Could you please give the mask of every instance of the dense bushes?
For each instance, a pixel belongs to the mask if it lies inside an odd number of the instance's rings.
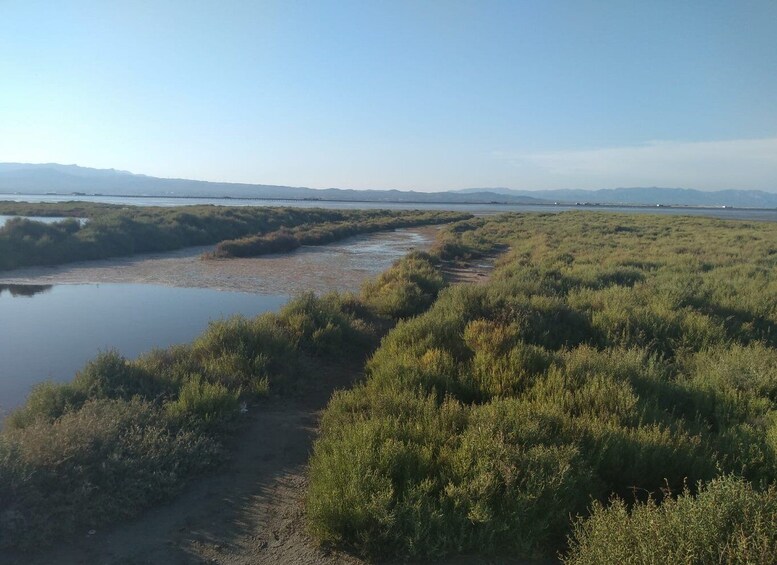
[[[438,556],[453,552],[510,550],[529,556],[540,546],[555,547],[569,515],[586,504],[585,487],[593,477],[573,445],[545,445],[514,424],[531,422],[528,412],[516,421],[518,405],[499,404],[475,411],[450,398],[441,403],[433,396],[425,396],[411,390],[377,391],[368,385],[334,397],[323,423],[323,433],[312,460],[308,512],[314,534],[321,539],[350,546],[371,556]],[[536,424],[532,429],[539,434],[549,433]],[[371,417],[364,417],[362,411],[370,409]]]
[[[428,308],[433,303],[444,284],[443,278],[436,266],[437,260],[428,254],[420,252],[412,252],[374,280],[366,282],[361,293],[362,301],[379,314],[397,318],[401,318],[420,313]]]
[[[130,515],[155,502],[175,494],[190,476],[220,461],[220,440],[238,414],[239,402],[270,391],[282,392],[315,378],[312,356],[333,360],[347,352],[359,359],[376,340],[369,319],[359,319],[341,310],[341,297],[316,298],[311,295],[294,300],[278,314],[267,314],[250,320],[238,317],[214,323],[192,344],[154,351],[132,362],[111,351],[100,355],[67,384],[42,383],[31,394],[26,404],[6,419],[0,438],[0,546],[14,545],[26,547],[44,543],[82,527],[88,529]]]
[[[614,499],[607,508],[598,503],[594,504],[589,518],[576,521],[569,557],[565,561],[571,565],[596,565],[604,563],[634,564],[655,563],[679,563],[709,565],[722,563],[739,564],[773,564],[777,549],[777,491],[772,487],[760,493],[744,480],[731,477],[724,477],[702,486],[695,497],[687,489],[676,499],[668,497],[660,505],[652,498],[629,509],[621,499]]]
[[[360,357],[374,348],[383,329],[400,320],[366,364],[367,381],[334,396],[322,418],[322,433],[314,448],[307,505],[310,528],[318,539],[368,555],[407,558],[475,552],[525,557],[557,555],[569,548],[569,562],[771,562],[777,513],[773,486],[777,472],[777,348],[777,229],[776,225],[683,218],[570,213],[557,215],[511,215],[466,220],[444,228],[436,254],[412,253],[355,295],[301,296],[277,314],[217,323],[191,344],[153,352],[133,362],[108,352],[89,365],[67,386],[42,385],[8,422],[0,440],[0,543],[31,544],[91,523],[90,511],[110,521],[175,492],[184,480],[212,462],[242,400],[270,391],[285,391],[321,376],[310,368],[342,357]],[[465,259],[510,247],[488,284],[444,287],[438,259]],[[104,484],[126,486],[135,498],[131,504],[107,494]],[[98,509],[84,501],[89,485],[99,485]],[[159,459],[162,471],[155,479],[142,474]]]
[[[290,241],[298,236],[305,242],[325,242],[354,233],[390,229],[404,225],[417,225],[455,221],[469,215],[444,212],[398,212],[382,210],[331,210],[311,208],[228,207],[207,205],[175,207],[131,207],[85,204],[75,207],[71,204],[6,204],[1,207],[6,213],[34,213],[45,216],[80,213],[90,220],[83,225],[73,218],[50,225],[22,218],[10,219],[0,230],[0,270],[33,265],[47,265],[177,249],[188,246],[207,245],[252,235],[246,242],[232,241],[225,247],[235,251],[253,241],[267,242],[272,251],[288,250]],[[300,232],[288,231],[303,225]],[[276,232],[265,238],[263,234]]]
[[[762,273],[777,268],[777,226],[711,220],[573,213],[557,215],[515,215],[468,221],[445,228],[440,252],[448,258],[475,256],[508,245],[511,250],[488,284],[444,289],[428,313],[399,323],[367,364],[367,383],[332,399],[312,459],[308,509],[312,531],[321,541],[346,546],[368,555],[418,557],[467,552],[504,553],[525,557],[556,554],[570,531],[569,515],[584,514],[592,499],[604,502],[614,494],[625,500],[644,500],[653,492],[657,503],[666,487],[676,491],[730,472],[760,485],[777,478],[777,354],[774,339],[777,322],[777,284]],[[657,549],[655,561],[668,562]]]
[[[22,407],[7,417],[0,435],[0,546],[32,547],[80,529],[89,529],[133,514],[155,502],[173,496],[189,478],[223,459],[222,441],[235,424],[241,403],[268,392],[283,394],[319,385],[318,380],[327,378],[326,366],[339,367],[362,360],[377,344],[378,338],[393,321],[372,305],[370,292],[366,288],[361,297],[331,294],[320,298],[308,293],[289,302],[280,312],[249,319],[238,317],[215,322],[192,343],[153,351],[131,362],[115,352],[105,352],[87,364],[69,384],[38,384]],[[401,285],[431,293],[422,301],[396,299],[391,315],[413,312],[429,304],[442,283],[427,256],[415,255],[397,262],[385,276]],[[376,304],[384,303],[377,286]],[[415,297],[412,291],[399,294]]]
[[[218,445],[209,437],[184,429],[173,428],[159,407],[138,398],[130,400],[114,400],[97,398],[88,400],[77,409],[65,411],[57,420],[36,419],[24,428],[11,427],[0,434],[0,546],[33,547],[74,531],[104,526],[107,522],[132,515],[142,508],[176,493],[183,484],[182,480],[216,462],[219,455]]]
[[[376,210],[362,211],[360,217],[352,220],[304,224],[293,228],[284,227],[275,231],[222,242],[218,244],[214,252],[206,254],[205,258],[251,257],[265,254],[291,251],[303,245],[321,245],[360,234],[426,225],[454,222],[472,217],[468,214],[449,212],[396,212]]]

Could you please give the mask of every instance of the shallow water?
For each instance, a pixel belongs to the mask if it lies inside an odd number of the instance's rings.
[[[151,349],[190,341],[206,328],[209,320],[240,314],[250,316],[280,308],[289,298],[284,295],[262,295],[253,293],[227,292],[205,289],[186,289],[152,285],[130,284],[88,284],[27,287],[0,286],[0,410],[8,410],[20,404],[33,384],[44,380],[67,381],[99,352],[115,348],[124,355],[131,358]]]
[[[323,201],[315,200],[273,200],[229,198],[209,198],[98,196],[50,195],[28,195],[0,194],[0,201],[33,202],[61,202],[70,201],[97,202],[141,206],[176,206],[210,204],[222,206],[284,206],[306,208],[317,207],[331,209],[383,209],[406,210],[448,210],[481,214],[489,214],[507,212],[532,212],[555,213],[573,210],[670,215],[686,215],[736,219],[767,221],[777,221],[777,209],[703,208],[679,207],[570,205],[484,204],[374,202]]]
[[[114,348],[130,359],[153,348],[191,341],[207,327],[208,321],[238,314],[249,316],[279,309],[291,295],[311,290],[317,292],[357,290],[365,280],[381,272],[412,248],[427,248],[433,239],[435,228],[419,228],[360,236],[325,246],[300,248],[294,252],[248,259],[202,260],[200,255],[211,247],[181,250],[177,252],[51,267],[18,270],[0,274],[0,415],[21,404],[33,385],[45,380],[68,381],[98,352]]]
[[[53,267],[24,268],[0,273],[0,284],[37,284],[140,283],[186,287],[193,287],[275,294],[292,294],[306,291],[325,292],[333,290],[346,291],[358,291],[364,280],[387,269],[393,261],[403,256],[411,249],[427,249],[434,238],[437,227],[426,227],[399,230],[354,237],[324,246],[305,246],[292,252],[258,257],[217,260],[202,260],[201,255],[214,247],[189,248],[168,253],[143,255],[107,260],[81,262]]]

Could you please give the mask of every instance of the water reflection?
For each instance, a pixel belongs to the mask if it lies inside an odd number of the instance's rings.
[[[0,296],[5,291],[9,292],[12,297],[31,297],[37,294],[45,293],[51,290],[53,285],[39,285],[17,284],[0,284]]]
[[[100,352],[114,348],[127,357],[135,357],[154,348],[189,342],[206,329],[209,321],[240,314],[251,317],[264,312],[277,310],[288,300],[288,296],[219,291],[207,289],[188,289],[149,285],[104,284],[100,285],[5,285],[0,287],[0,414],[19,405],[34,384],[47,380],[69,381],[84,364]]]
[[[188,248],[161,254],[153,254],[68,264],[52,267],[30,267],[0,273],[0,284],[43,284],[65,285],[98,283],[135,284],[139,283],[192,288],[208,288],[276,295],[310,291],[324,293],[334,290],[358,292],[365,279],[376,275],[388,268],[392,262],[406,254],[411,248],[426,250],[431,244],[437,231],[436,227],[424,227],[358,236],[323,246],[304,246],[290,253],[224,260],[202,260],[201,255],[213,247]]]

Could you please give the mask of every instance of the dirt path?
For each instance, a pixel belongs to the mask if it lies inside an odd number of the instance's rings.
[[[350,387],[360,376],[360,364],[328,370],[320,375],[317,387],[291,399],[274,398],[259,402],[249,410],[248,421],[229,447],[233,457],[211,475],[194,481],[183,493],[168,504],[150,509],[134,520],[90,534],[85,531],[75,538],[37,555],[0,555],[0,564],[27,565],[111,564],[122,565],[161,564],[196,564],[215,563],[227,565],[298,564],[363,564],[362,560],[349,555],[322,550],[306,533],[304,510],[304,496],[307,484],[307,467],[321,412],[335,389]],[[478,266],[449,266],[445,276],[454,281],[486,280],[493,264],[490,260]],[[520,561],[474,557],[458,557],[444,562],[465,565],[493,563],[524,563]]]
[[[184,493],[167,505],[152,508],[136,519],[91,535],[87,532],[42,554],[0,556],[0,562],[23,565],[112,564],[130,565],[151,564],[260,564],[361,563],[356,559],[345,555],[326,553],[319,549],[305,532],[303,499],[306,488],[306,469],[321,412],[334,389],[349,385],[355,373],[341,370],[339,377],[333,377],[319,388],[298,399],[269,399],[251,407],[248,424],[237,435],[232,449],[233,457],[212,475],[193,482]]]
[[[293,565],[334,564],[361,565],[367,562],[350,555],[322,550],[306,532],[303,500],[307,484],[307,465],[321,412],[335,386],[325,386],[304,398],[267,400],[251,407],[250,421],[236,438],[232,458],[212,475],[196,480],[178,497],[166,505],[153,508],[133,520],[90,535],[86,531],[75,539],[57,545],[42,554],[0,555],[2,565],[196,565],[204,564],[243,565],[285,564]],[[521,561],[464,556],[443,561],[454,565],[481,565],[493,563],[525,563]]]
[[[441,270],[446,281],[450,284],[465,283],[484,284],[489,280],[498,260],[507,250],[503,250],[498,253],[481,257],[480,258],[466,261],[442,261]]]

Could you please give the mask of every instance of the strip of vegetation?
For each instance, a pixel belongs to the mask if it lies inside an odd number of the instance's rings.
[[[367,382],[335,395],[325,413],[313,456],[307,509],[312,533],[323,542],[345,547],[367,556],[432,557],[471,552],[525,557],[556,556],[573,534],[571,562],[616,562],[633,550],[651,548],[630,562],[672,562],[696,535],[707,552],[699,560],[683,557],[683,562],[713,562],[706,555],[753,557],[754,562],[769,563],[777,540],[777,511],[772,490],[761,494],[756,487],[773,483],[777,475],[777,314],[777,225],[703,219],[573,213],[553,215],[509,215],[451,225],[442,237],[442,253],[449,258],[479,254],[502,244],[512,249],[487,285],[448,287],[425,314],[399,323],[367,364]],[[654,500],[637,506],[629,523],[622,524],[625,506],[595,507],[591,518],[574,529],[568,517],[585,514],[592,500],[646,500],[649,492]],[[699,481],[715,481],[722,473],[742,478],[713,482],[697,499],[692,488],[675,503],[662,502],[668,491],[680,492]],[[729,514],[719,520],[707,516],[714,506]],[[666,527],[651,525],[653,519],[672,517]]]
[[[133,207],[77,203],[41,204],[8,203],[0,207],[0,212],[10,214],[32,213],[45,216],[72,215],[90,219],[85,225],[74,219],[48,224],[21,218],[10,219],[0,230],[0,271],[24,266],[47,265],[173,250],[189,246],[209,245],[253,234],[262,234],[304,225],[313,233],[317,224],[374,222],[377,226],[383,217],[400,220],[405,217],[417,219],[418,213],[380,210],[339,210],[291,208],[201,206],[167,207]],[[460,219],[456,214],[450,214],[451,220]],[[442,220],[446,213],[440,213],[438,219]]]
[[[92,218],[107,213],[134,208],[129,206],[114,204],[72,201],[68,202],[46,203],[11,202],[0,202],[0,215],[50,217],[63,217]]]
[[[222,258],[249,257],[291,251],[303,245],[322,245],[356,235],[396,229],[455,222],[471,218],[471,214],[441,211],[417,212],[362,211],[366,218],[353,220],[300,225],[292,228],[286,227],[266,234],[257,234],[234,240],[223,241],[217,245],[214,252],[205,254],[204,258]]]
[[[346,363],[361,362],[395,318],[416,313],[432,302],[443,284],[428,255],[417,253],[399,261],[359,296],[332,294],[319,298],[309,293],[293,300],[277,314],[269,313],[250,320],[239,317],[215,323],[191,344],[154,351],[135,360],[127,360],[115,352],[98,355],[68,384],[43,383],[35,388],[24,406],[8,416],[0,435],[0,547],[34,548],[78,531],[101,528],[175,495],[190,478],[217,465],[228,454],[227,441],[239,424],[240,404],[270,393],[282,395],[304,389]]]

